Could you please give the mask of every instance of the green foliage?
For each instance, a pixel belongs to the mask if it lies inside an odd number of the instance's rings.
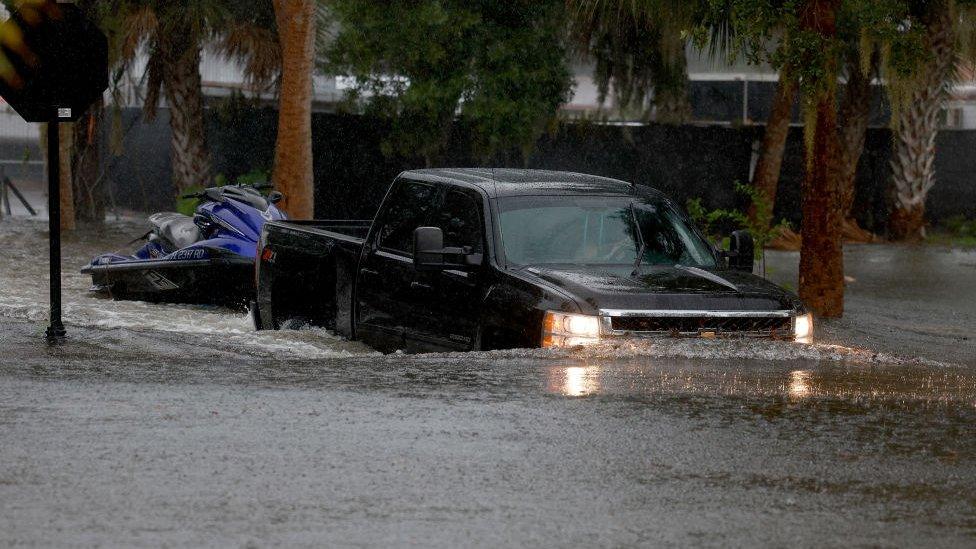
[[[958,215],[948,218],[945,223],[946,227],[951,234],[958,236],[976,237],[976,220],[972,219],[968,219],[962,215]]]
[[[819,17],[803,13],[813,4],[808,0],[758,1],[752,0],[706,0],[711,18],[725,17],[732,29],[732,53],[742,51],[753,63],[769,62],[776,69],[789,71],[796,76],[805,97],[812,98],[831,92],[843,67],[847,49],[856,48],[860,50],[864,67],[874,48],[882,52],[882,67],[889,78],[915,74],[930,54],[924,47],[925,11],[952,3],[966,4],[970,1],[936,0],[929,3],[915,0],[839,0],[836,16],[836,37],[827,38],[811,30],[804,23],[804,17]],[[699,27],[696,36],[703,34]]]
[[[193,216],[195,212],[196,208],[199,204],[199,199],[195,198],[177,198],[176,205],[176,211],[184,215]],[[188,188],[183,191],[186,194],[198,193],[204,190],[204,186],[194,186]],[[218,185],[223,184],[219,182],[222,175],[218,176],[216,184]]]
[[[385,145],[386,153],[424,157],[429,162],[445,147],[458,114],[471,135],[476,153],[486,158],[498,152],[532,145],[554,116],[560,104],[566,101],[572,84],[564,42],[562,1],[425,0],[419,1],[364,2],[360,0],[334,0],[330,7],[339,33],[322,57],[325,72],[356,78],[356,87],[348,96],[353,101],[364,100],[367,112],[391,119],[394,132]]]
[[[271,182],[271,175],[269,170],[263,170],[257,169],[237,177],[235,183],[239,184],[248,185],[263,184]]]
[[[686,209],[689,215],[704,232],[712,239],[717,242],[723,242],[723,246],[727,245],[721,235],[724,227],[732,226],[735,230],[746,229],[751,233],[755,243],[755,251],[757,259],[761,258],[765,246],[780,235],[785,229],[790,229],[790,224],[785,220],[781,220],[777,225],[772,225],[773,211],[773,204],[756,188],[736,181],[734,185],[735,191],[748,199],[749,205],[754,210],[755,214],[753,218],[738,210],[728,210],[722,209],[708,210],[704,207],[700,198],[691,199],[686,202]]]
[[[232,184],[239,184],[250,185],[266,183],[270,181],[270,173],[266,170],[255,170],[248,173],[240,175]],[[193,198],[177,198],[176,211],[185,215],[192,216],[199,204],[199,199]],[[214,179],[213,186],[222,186],[230,184],[227,177],[223,174],[217,174]],[[195,186],[182,191],[186,194],[191,194],[198,193],[204,190],[204,186]]]
[[[928,243],[945,246],[964,248],[976,248],[976,219],[969,219],[962,215],[958,215],[949,218],[944,223],[942,230],[936,230],[931,233],[927,239]]]

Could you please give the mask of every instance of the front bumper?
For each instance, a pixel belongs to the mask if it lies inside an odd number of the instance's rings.
[[[546,315],[576,316],[590,320],[591,325],[596,324],[587,334],[579,334],[569,331],[553,334],[549,328],[543,327],[543,346],[566,346],[597,343],[601,341],[629,338],[758,338],[812,343],[812,318],[808,315],[795,310],[751,311],[673,310],[637,310],[601,309],[598,315],[575,315],[553,312]]]

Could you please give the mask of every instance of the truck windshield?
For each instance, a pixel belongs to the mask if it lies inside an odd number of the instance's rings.
[[[522,265],[551,264],[599,264],[604,265],[635,264],[643,240],[644,252],[640,262],[644,265],[675,265],[715,267],[716,263],[709,244],[696,233],[671,206],[664,202],[648,202],[628,197],[597,197],[565,196],[553,197],[523,196],[499,199],[500,230],[505,256],[509,262]]]

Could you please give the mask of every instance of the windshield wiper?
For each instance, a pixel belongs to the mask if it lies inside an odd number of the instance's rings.
[[[646,243],[644,240],[638,221],[635,207],[633,202],[631,202],[630,207],[632,219],[635,233],[638,239],[639,245],[637,256],[634,263],[631,276],[637,276],[641,274],[641,269],[640,269],[646,249]]]

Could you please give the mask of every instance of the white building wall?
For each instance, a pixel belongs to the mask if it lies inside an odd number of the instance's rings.
[[[0,138],[4,139],[19,140],[24,140],[39,139],[39,134],[38,125],[25,122],[7,103],[0,99]]]

